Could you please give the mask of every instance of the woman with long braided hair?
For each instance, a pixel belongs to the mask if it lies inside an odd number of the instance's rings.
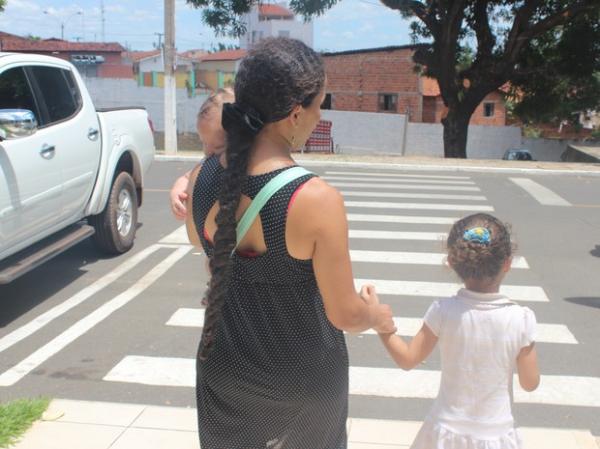
[[[268,200],[240,242],[236,243],[236,224],[261,189],[272,179],[296,166],[290,152],[305,142],[320,118],[320,106],[325,94],[325,75],[322,61],[314,51],[299,41],[285,38],[262,40],[242,62],[235,81],[235,103],[223,105],[222,124],[228,137],[225,154],[210,157],[192,173],[188,192],[191,200],[187,223],[191,239],[202,246],[210,260],[211,276],[204,326],[197,359],[197,401],[199,434],[202,449],[345,449],[348,390],[348,358],[343,331],[358,332],[371,328],[384,332],[394,332],[390,306],[367,303],[355,291],[348,248],[347,225],[342,196],[336,190],[309,172],[285,185]]]

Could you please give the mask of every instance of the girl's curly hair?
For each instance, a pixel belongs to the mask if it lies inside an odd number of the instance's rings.
[[[509,225],[503,223],[492,215],[479,213],[462,218],[454,224],[447,239],[448,262],[461,279],[482,279],[495,277],[500,271],[504,262],[513,255],[514,247],[511,242]],[[486,228],[490,234],[490,243],[481,243],[476,241],[463,239],[465,231],[478,227]]]

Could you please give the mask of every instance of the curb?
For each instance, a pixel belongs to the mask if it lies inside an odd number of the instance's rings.
[[[303,164],[301,165],[308,166],[361,167],[379,169],[388,169],[410,171],[421,171],[425,170],[436,171],[473,172],[521,173],[545,175],[573,175],[577,176],[582,175],[600,177],[600,165],[592,165],[595,169],[574,169],[570,167],[565,167],[564,169],[548,168],[492,167],[464,165],[457,164],[453,165],[448,165],[421,163],[375,162],[341,161],[321,160],[298,158],[295,159]],[[196,162],[201,160],[203,156],[185,156],[155,155],[154,160],[161,162]]]

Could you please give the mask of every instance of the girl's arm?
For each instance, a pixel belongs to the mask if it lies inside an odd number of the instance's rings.
[[[392,333],[378,332],[380,338],[386,349],[398,366],[405,370],[410,370],[419,364],[429,356],[439,339],[428,326],[424,323],[419,331],[408,344],[399,336]],[[361,290],[361,295],[366,302],[370,304],[375,304],[380,301],[373,286],[367,286]]]
[[[170,198],[171,210],[176,219],[181,220],[186,220],[187,212],[185,203],[189,197],[187,192],[187,188],[189,184],[192,171],[192,169],[176,179],[170,191]]]
[[[199,248],[203,248],[202,247],[201,241],[193,219],[193,204],[192,197],[195,183],[199,173],[201,169],[201,164],[198,164],[190,173],[189,181],[186,187],[186,195],[190,200],[188,206],[188,212],[185,217],[185,223],[188,236],[191,244]]]
[[[425,323],[420,330],[412,339],[408,344],[400,336],[393,334],[379,334],[381,341],[398,366],[405,370],[410,370],[418,365],[429,356],[436,344],[438,339]]]
[[[540,376],[537,359],[537,355],[535,347],[535,343],[531,343],[530,345],[522,348],[517,358],[517,367],[520,386],[526,391],[530,392],[534,390],[539,386],[540,380]]]

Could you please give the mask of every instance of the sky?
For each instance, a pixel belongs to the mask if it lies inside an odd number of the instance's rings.
[[[338,51],[394,45],[410,44],[409,22],[393,11],[380,4],[377,0],[340,0],[338,4],[314,21],[314,49],[321,51]],[[62,0],[7,0],[5,11],[0,14],[0,31],[20,35],[31,34],[42,38],[61,37],[61,23],[64,24],[64,39],[71,40],[102,41],[101,0],[80,0],[76,1]],[[118,42],[133,50],[150,50],[158,41],[157,33],[163,33],[164,26],[163,21],[164,2],[160,0],[104,0],[105,18],[105,42]],[[237,44],[238,40],[224,37],[216,37],[212,30],[201,22],[201,12],[187,5],[185,0],[176,0],[176,44],[179,51],[202,48],[209,49],[218,42]]]

